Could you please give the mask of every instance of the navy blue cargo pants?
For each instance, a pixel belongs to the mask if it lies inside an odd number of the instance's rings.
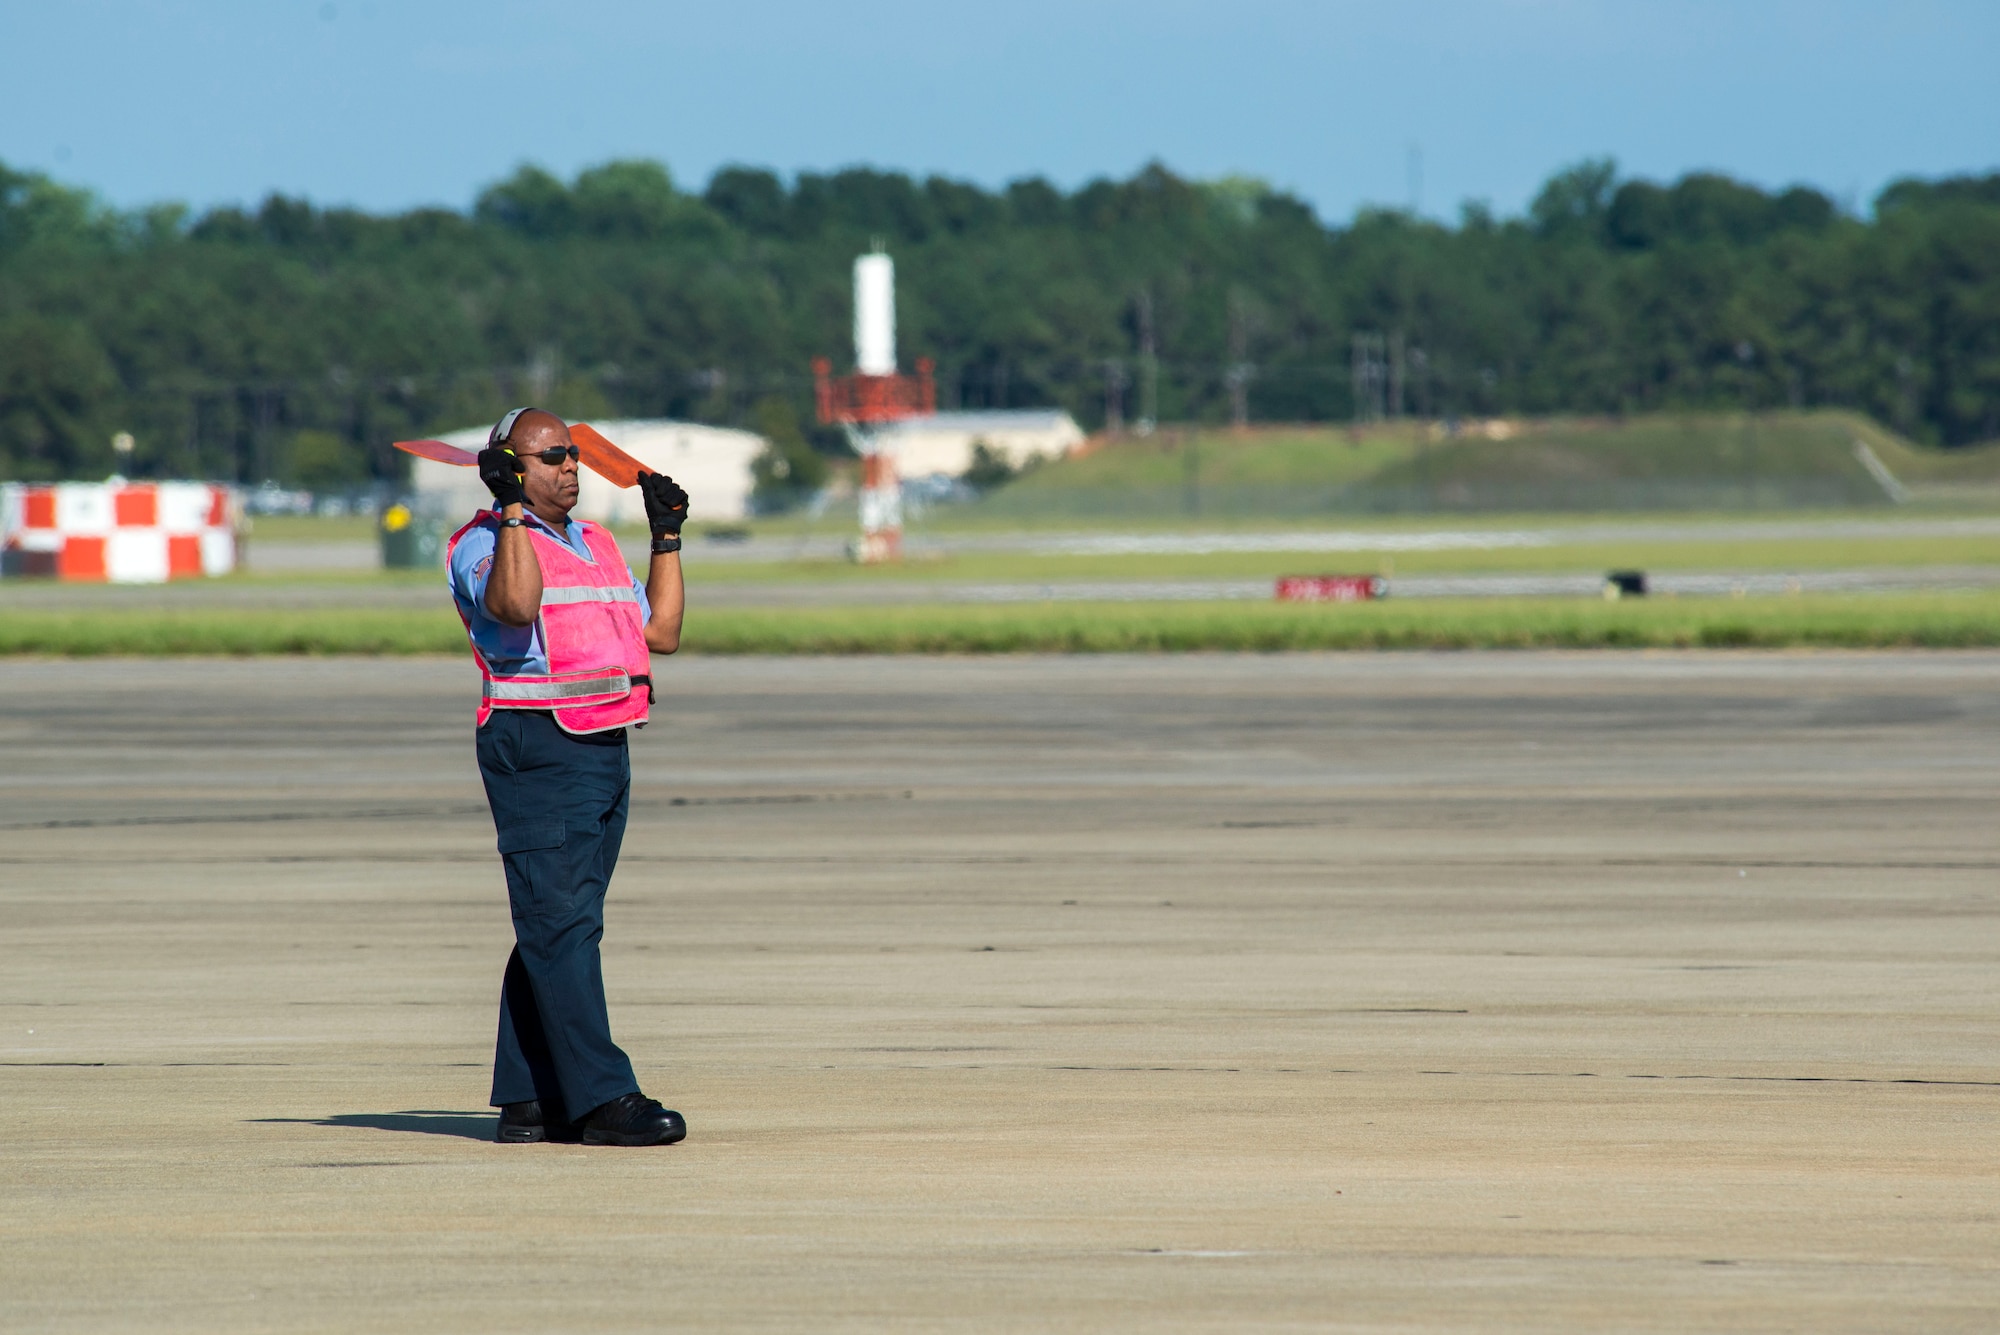
[[[503,860],[516,941],[503,980],[491,1101],[494,1106],[540,1099],[547,1119],[577,1120],[613,1098],[639,1090],[629,1058],[611,1039],[600,959],[604,898],[619,852],[627,817],[630,774],[625,730],[576,737],[563,731],[547,712],[496,709],[477,733],[477,754]]]

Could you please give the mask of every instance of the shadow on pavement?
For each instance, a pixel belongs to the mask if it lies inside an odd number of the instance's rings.
[[[497,1114],[433,1110],[409,1110],[395,1113],[360,1113],[338,1114],[322,1118],[276,1118],[248,1119],[253,1122],[316,1125],[436,1135],[491,1141],[495,1134]]]

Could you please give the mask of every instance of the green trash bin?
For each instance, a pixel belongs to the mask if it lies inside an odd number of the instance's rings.
[[[382,564],[386,569],[433,569],[443,567],[446,535],[445,522],[406,501],[400,501],[383,509],[378,522]]]

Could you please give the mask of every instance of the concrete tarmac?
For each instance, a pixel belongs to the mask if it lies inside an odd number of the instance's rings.
[[[1181,580],[1063,579],[1032,582],[891,579],[705,583],[697,590],[695,608],[874,606],[1104,602],[1272,601],[1274,578]],[[441,574],[436,581],[278,582],[189,581],[166,586],[104,586],[38,581],[0,588],[0,617],[14,609],[98,613],[124,609],[187,611],[204,608],[311,610],[432,610],[444,619],[450,616]],[[1962,592],[2000,587],[2000,567],[1958,565],[1803,571],[1647,572],[1650,592],[1673,597],[1900,592]],[[1445,598],[1595,598],[1606,583],[1603,573],[1399,576],[1383,580],[1381,595],[1398,601]],[[643,569],[644,554],[633,558],[634,569]]]
[[[2000,1309],[2000,654],[1604,654],[663,661],[660,721],[634,738],[635,803],[604,945],[614,1027],[649,1090],[688,1115],[690,1140],[651,1151],[492,1145],[487,1066],[510,924],[471,749],[472,669],[462,660],[0,662],[0,1323],[5,1331],[536,1330],[1988,1330]]]

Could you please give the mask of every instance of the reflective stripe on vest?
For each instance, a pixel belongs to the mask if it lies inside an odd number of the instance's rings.
[[[562,586],[551,588],[545,587],[541,598],[542,606],[591,602],[621,602],[637,604],[638,600],[635,593],[629,586],[605,588],[585,586]]]
[[[516,702],[544,702],[558,700],[573,703],[589,697],[620,698],[630,693],[632,686],[630,675],[621,670],[602,675],[568,680],[535,677],[489,678],[483,681],[483,697],[499,705]]]

